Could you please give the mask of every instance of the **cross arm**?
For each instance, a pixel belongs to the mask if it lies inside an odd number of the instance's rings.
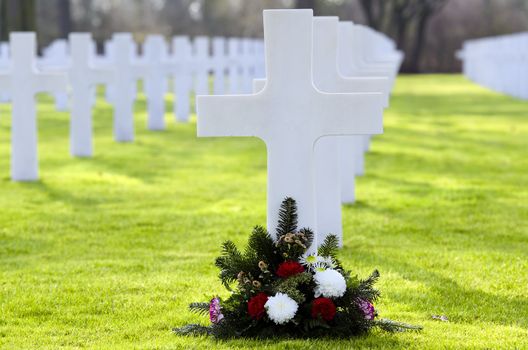
[[[389,97],[390,89],[391,85],[389,79],[384,77],[362,77],[344,78],[342,77],[336,81],[337,87],[337,91],[345,93],[354,93],[377,92],[381,93],[383,96],[383,107],[388,107],[389,101]]]
[[[60,73],[44,73],[40,74],[36,77],[35,92],[39,92],[60,93],[67,91],[68,81],[66,74]]]
[[[209,95],[197,96],[197,133],[199,137],[232,136],[251,136],[260,137],[261,130],[266,129],[265,107],[261,103],[261,95],[210,96]]]
[[[133,64],[132,65],[133,74],[136,80],[137,79],[143,79],[148,76],[149,72],[149,68],[148,64],[140,63],[135,63]]]
[[[313,104],[313,108],[316,110],[318,115],[324,116],[324,118],[317,118],[317,122],[313,125],[317,137],[329,135],[364,135],[381,134],[383,131],[383,95],[380,93],[335,94],[321,93],[318,97],[312,99],[319,101]]]
[[[103,84],[107,85],[112,83],[114,79],[114,73],[113,71],[109,69],[97,68],[92,68],[90,72],[91,82],[93,84]]]

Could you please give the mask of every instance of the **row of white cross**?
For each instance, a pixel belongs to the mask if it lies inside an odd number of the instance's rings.
[[[519,33],[493,37],[470,40],[464,42],[462,51],[457,52],[457,57],[463,61],[463,72],[466,77],[478,84],[499,92],[515,97],[523,99],[528,99],[528,32]]]
[[[209,72],[215,72],[214,93],[237,93],[250,92],[252,79],[263,76],[263,44],[261,40],[216,38],[212,40],[213,53],[209,55],[209,40],[205,37],[196,37],[192,43],[187,36],[173,37],[173,52],[170,54],[163,36],[155,35],[147,37],[143,49],[143,55],[138,58],[136,45],[130,33],[116,33],[105,46],[107,52],[102,56],[95,55],[95,46],[89,33],[71,33],[68,41],[57,41],[44,51],[44,57],[37,60],[35,33],[11,33],[9,46],[2,44],[0,58],[0,95],[4,101],[12,101],[12,151],[11,174],[14,181],[33,181],[38,179],[37,134],[34,95],[40,92],[49,92],[55,96],[58,109],[63,110],[71,109],[70,150],[72,155],[78,157],[89,157],[93,155],[92,108],[95,101],[95,85],[105,85],[107,98],[114,108],[114,137],[117,142],[129,142],[134,140],[133,106],[137,95],[137,81],[143,79],[148,108],[148,129],[160,130],[165,128],[165,98],[170,77],[173,81],[176,117],[180,121],[188,121],[190,114],[190,91],[200,94],[209,94]]]
[[[253,79],[264,77],[263,54],[263,43],[261,39],[213,37],[210,41],[208,37],[199,36],[192,40],[187,36],[176,36],[172,38],[172,51],[162,36],[158,35],[149,35],[146,39],[141,56],[135,42],[131,42],[131,48],[130,59],[134,65],[145,66],[162,63],[166,69],[159,71],[166,76],[173,76],[178,72],[178,80],[174,87],[174,93],[184,101],[179,108],[175,106],[174,112],[180,121],[185,121],[189,118],[190,108],[186,97],[191,90],[199,94],[206,94],[210,93],[208,73],[212,72],[217,77],[213,83],[213,90],[214,94],[235,93],[250,93]],[[71,49],[67,39],[57,39],[44,49],[42,57],[38,59],[37,64],[38,69],[44,72],[65,72],[72,67]],[[108,67],[112,65],[116,56],[114,40],[110,39],[104,43],[105,51],[101,54],[97,54],[95,43],[90,40],[90,64],[96,67]],[[0,43],[0,71],[9,68],[9,43]],[[55,93],[56,108],[60,111],[66,111],[69,107],[68,94],[65,92]],[[8,95],[0,96],[0,101],[5,103],[8,99]],[[111,89],[107,90],[107,100],[111,99]]]
[[[380,134],[383,130],[382,121],[383,109],[388,106],[389,93],[402,60],[402,55],[388,38],[365,28],[348,22],[339,22],[337,17],[313,17],[313,10],[265,10],[264,15],[264,28],[266,79],[255,81],[253,95],[223,96],[197,96],[197,136],[255,136],[265,141],[268,156],[267,227],[273,235],[278,221],[279,206],[285,197],[295,197],[299,211],[299,226],[312,228],[316,234],[315,248],[329,232],[342,237],[341,203],[352,181],[348,172],[353,168],[352,160],[357,152],[363,152],[362,135]]]

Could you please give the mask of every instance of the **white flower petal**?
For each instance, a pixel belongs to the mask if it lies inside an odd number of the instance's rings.
[[[315,297],[323,296],[329,298],[337,298],[341,297],[345,294],[346,290],[346,282],[344,278],[338,271],[331,269],[327,269],[323,271],[316,271],[314,275],[314,280],[316,283],[316,287],[314,291]]]
[[[292,319],[295,315],[298,309],[298,304],[291,298],[286,294],[278,293],[274,296],[270,297],[264,306],[270,319],[275,323],[280,325],[286,323]]]

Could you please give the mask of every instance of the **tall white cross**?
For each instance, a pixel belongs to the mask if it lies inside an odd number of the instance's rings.
[[[338,17],[314,17],[313,46],[313,77],[315,86],[324,92],[333,93],[348,93],[377,92],[383,94],[383,107],[388,107],[388,99],[389,83],[388,79],[379,77],[373,78],[363,77],[345,78],[339,73],[337,65],[338,43]],[[341,191],[340,142],[349,138],[353,138],[358,136],[344,136],[340,137],[323,137],[318,140],[315,147],[317,220],[320,242],[330,233],[342,238]],[[382,123],[382,116],[374,113],[370,118],[378,118],[377,123]],[[355,153],[348,151],[347,156],[353,159]],[[352,107],[349,113],[352,119],[355,113]]]
[[[173,59],[175,66],[173,73],[174,105],[174,113],[178,121],[187,122],[190,115],[190,92],[192,88],[192,72],[191,68],[192,54],[192,49],[190,41],[187,36],[175,36],[173,39]]]
[[[145,66],[144,77],[145,91],[147,98],[148,120],[148,130],[165,130],[165,122],[164,118],[165,112],[165,100],[164,100],[167,84],[166,80],[168,69],[166,60],[167,56],[165,41],[162,35],[149,35],[144,44]]]
[[[9,94],[12,102],[12,120],[11,141],[12,145],[11,176],[14,181],[34,181],[38,179],[38,156],[37,127],[35,102],[35,95],[40,92],[48,92],[53,94],[66,91],[67,85],[67,78],[64,74],[41,73],[36,70],[36,62],[35,58],[36,48],[36,38],[35,33],[25,32],[12,32],[10,36],[11,68],[6,74],[0,75],[0,90]]]
[[[338,22],[338,45],[337,64],[340,74],[347,77],[383,77],[389,80],[388,88],[393,86],[395,77],[391,69],[374,66],[367,66],[362,60],[364,48],[359,45],[357,36],[361,35],[355,33],[354,24],[351,22]],[[354,203],[356,199],[355,192],[355,176],[360,176],[364,174],[364,164],[365,152],[369,150],[370,135],[363,135],[359,136],[352,136],[341,138],[340,143],[341,189],[342,203]]]
[[[314,185],[314,146],[317,139],[328,135],[373,134],[382,132],[381,120],[383,97],[382,93],[331,94],[322,92],[314,87],[312,79],[312,10],[265,10],[264,15],[264,27],[266,50],[267,83],[259,93],[251,95],[229,96],[198,96],[198,136],[253,136],[261,138],[266,144],[268,155],[268,230],[274,236],[277,223],[280,205],[285,197],[292,197],[297,201],[299,212],[299,227],[309,227],[317,233],[316,207]],[[356,112],[350,116],[351,108]]]
[[[68,72],[69,80],[71,87],[71,99],[70,146],[70,151],[73,156],[80,157],[91,157],[93,153],[92,107],[93,89],[98,84],[109,84],[113,81],[114,75],[110,69],[94,68],[91,61],[93,49],[93,43],[91,34],[87,33],[72,33],[69,35],[71,55],[71,66]]]
[[[132,58],[134,55],[135,45],[131,33],[115,33],[112,40],[113,44],[114,56],[113,68],[115,76],[114,82],[111,86],[113,95],[111,101],[114,106],[114,136],[116,141],[121,142],[131,142],[134,138],[134,103],[137,93],[137,79],[144,73],[144,68],[134,63]]]

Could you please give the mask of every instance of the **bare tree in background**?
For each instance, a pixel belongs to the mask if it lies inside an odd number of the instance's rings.
[[[314,13],[314,14],[318,14],[318,1],[316,0],[296,0],[295,3],[294,8],[299,9],[307,9],[305,8],[313,9]]]
[[[377,30],[387,33],[395,39],[399,48],[407,53],[403,68],[405,72],[420,72],[420,64],[424,46],[427,39],[427,27],[430,20],[436,13],[438,13],[449,0],[359,0],[365,15],[368,25]]]
[[[71,8],[70,0],[57,0],[58,20],[60,37],[67,38],[69,33],[72,31]]]
[[[432,16],[440,10],[446,4],[448,0],[415,0],[417,4],[415,11],[417,24],[416,27],[416,37],[413,44],[413,48],[410,53],[407,63],[407,71],[410,72],[416,73],[420,72],[420,63],[427,34],[427,26]]]
[[[7,41],[8,39],[8,34],[9,30],[8,26],[7,17],[8,12],[7,5],[7,0],[0,0],[0,41]]]
[[[1,18],[0,18],[2,37],[3,35],[3,40],[7,39],[9,31],[35,31],[36,27],[36,7],[35,0],[1,0],[0,9]]]

